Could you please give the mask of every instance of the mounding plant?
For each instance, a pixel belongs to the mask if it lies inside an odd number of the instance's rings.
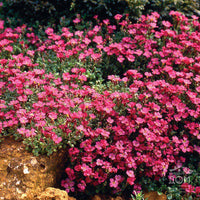
[[[22,138],[28,149],[36,155],[47,153],[48,155],[60,148],[65,148],[70,158],[69,166],[65,169],[66,177],[61,183],[62,187],[71,194],[84,193],[89,194],[104,193],[116,195],[126,193],[139,193],[143,189],[154,189],[160,187],[162,192],[168,194],[168,198],[175,199],[180,199],[181,197],[198,199],[200,190],[199,182],[196,178],[199,174],[200,136],[199,132],[200,110],[200,68],[199,39],[200,25],[198,17],[194,16],[190,19],[175,10],[170,12],[174,22],[162,21],[162,26],[158,28],[157,22],[160,16],[155,12],[146,16],[142,15],[137,23],[131,23],[127,16],[115,15],[117,27],[110,25],[108,19],[88,30],[80,30],[72,31],[65,26],[60,33],[51,28],[46,29],[47,38],[39,38],[33,33],[33,29],[23,26],[12,29],[4,27],[4,22],[0,21],[0,116],[0,133],[1,139],[5,139],[9,135]],[[177,179],[179,170],[182,170],[182,181]],[[78,25],[81,20],[78,16],[73,22]],[[99,73],[99,80],[95,81],[92,77],[93,73],[97,79]],[[144,188],[145,183],[150,188]]]

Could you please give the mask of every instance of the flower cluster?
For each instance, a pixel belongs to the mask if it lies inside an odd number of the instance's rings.
[[[115,16],[116,21],[116,25],[111,25],[108,19],[100,23],[97,16],[95,18],[99,24],[88,30],[79,30],[72,32],[69,28],[63,27],[61,34],[55,33],[52,28],[47,28],[46,31],[48,38],[38,49],[40,54],[50,55],[54,54],[60,66],[57,71],[63,71],[68,70],[65,68],[72,68],[69,61],[76,60],[74,64],[76,66],[83,66],[93,73],[100,73],[95,71],[94,66],[101,71],[103,78],[107,78],[108,75],[116,74],[121,76],[124,73],[129,69],[138,69],[144,73],[145,71],[148,79],[153,75],[166,80],[176,78],[180,82],[184,82],[184,84],[188,84],[183,75],[176,74],[176,72],[187,72],[186,66],[190,65],[191,70],[198,72],[199,70],[199,63],[198,49],[199,43],[198,39],[199,35],[199,22],[197,17],[193,16],[193,20],[190,20],[183,15],[177,12],[171,11],[170,15],[174,18],[174,26],[168,21],[162,21],[162,28],[158,29],[158,25],[159,14],[155,12],[147,16],[142,16],[137,24],[132,24],[127,17],[125,18],[119,14]],[[120,32],[115,32],[120,29]]]
[[[105,20],[99,25],[88,31],[77,31],[73,33],[64,26],[61,34],[54,33],[52,27],[46,30],[48,40],[42,41],[29,29],[24,26],[13,29],[4,29],[2,20],[0,24],[1,31],[0,52],[0,120],[0,135],[4,136],[9,133],[13,133],[24,138],[28,145],[33,147],[35,153],[44,152],[52,153],[57,148],[69,145],[66,150],[70,158],[70,165],[65,169],[67,177],[61,184],[67,192],[84,191],[93,187],[100,188],[109,188],[112,193],[120,193],[128,189],[133,190],[141,190],[140,179],[144,176],[157,180],[167,175],[170,168],[179,164],[185,166],[189,155],[199,156],[200,152],[199,142],[200,138],[200,43],[199,39],[200,33],[200,24],[195,16],[190,20],[180,13],[172,11],[171,14],[174,19],[174,25],[166,21],[162,21],[163,29],[158,29],[157,21],[159,17],[158,12],[147,16],[142,16],[137,24],[132,24],[128,19],[122,20],[124,16],[118,15],[114,16],[121,31],[125,36],[119,41],[115,41],[115,31],[117,27],[109,24],[109,20]],[[60,65],[73,58],[81,63],[88,62],[100,63],[112,56],[116,57],[115,62],[122,68],[127,62],[128,70],[118,70],[124,72],[118,76],[111,73],[107,78],[107,84],[101,92],[87,82],[87,69],[78,67],[72,67],[59,74],[47,73],[46,68],[48,64]],[[51,53],[55,53],[59,62],[54,63],[53,57]],[[199,194],[199,186],[191,192]],[[102,36],[102,29],[107,32]]]

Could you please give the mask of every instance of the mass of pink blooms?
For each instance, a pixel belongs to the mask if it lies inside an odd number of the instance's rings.
[[[111,25],[108,19],[86,31],[76,31],[72,32],[66,27],[62,27],[62,33],[55,33],[52,28],[46,28],[47,40],[42,40],[33,33],[32,29],[24,26],[13,29],[4,27],[4,22],[0,20],[0,135],[12,131],[25,138],[40,138],[40,142],[52,140],[56,146],[62,145],[72,138],[77,141],[65,150],[71,160],[65,171],[67,178],[60,183],[68,192],[83,191],[91,187],[107,187],[114,193],[130,188],[134,190],[140,190],[139,178],[145,176],[157,180],[166,175],[171,168],[178,165],[184,166],[187,156],[193,154],[199,156],[200,152],[200,35],[200,24],[198,18],[194,15],[190,20],[179,12],[171,11],[170,15],[174,18],[174,24],[164,20],[159,27],[157,23],[160,14],[154,12],[150,15],[142,16],[137,23],[133,23],[119,15],[114,16],[118,25]],[[88,62],[100,63],[111,56],[115,56],[117,62],[123,66],[124,62],[134,63],[139,60],[141,65],[128,69],[122,76],[108,75],[107,88],[102,91],[98,91],[91,85],[87,84],[87,68],[81,68],[75,67],[65,72],[59,77],[51,73],[46,73],[45,67],[35,61],[38,56],[52,64],[53,62],[49,56],[53,52],[62,64],[69,59],[76,59],[80,62]],[[181,186],[186,192],[200,194],[199,186],[195,187],[185,183]],[[119,41],[114,41],[115,31],[118,27],[125,36]],[[74,23],[80,23],[81,19],[77,18]],[[101,33],[103,28],[105,33]]]

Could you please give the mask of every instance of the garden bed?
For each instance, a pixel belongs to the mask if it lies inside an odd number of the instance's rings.
[[[28,150],[32,151],[35,156],[46,154],[48,156],[62,149],[69,155],[69,164],[65,169],[65,176],[61,182],[61,186],[71,195],[81,193],[93,196],[100,193],[117,195],[132,194],[145,190],[162,192],[166,192],[168,199],[180,199],[184,194],[189,199],[199,197],[200,188],[198,179],[199,175],[200,103],[200,40],[200,24],[197,16],[192,16],[190,19],[178,12],[170,11],[173,21],[159,21],[160,15],[154,11],[151,15],[141,16],[137,23],[132,23],[127,16],[117,14],[114,18],[116,22],[112,25],[108,19],[101,21],[95,16],[97,24],[86,29],[80,28],[82,20],[79,14],[74,21],[75,31],[65,26],[58,32],[49,26],[39,37],[29,28],[24,25],[13,29],[4,27],[4,22],[0,21],[1,38],[0,45],[1,50],[0,55],[0,133],[1,138],[11,135],[22,140]]]

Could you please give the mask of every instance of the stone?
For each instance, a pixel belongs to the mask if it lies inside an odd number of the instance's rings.
[[[159,195],[157,192],[153,191],[152,192],[148,192],[144,194],[144,199],[148,198],[146,199],[150,200],[167,200],[167,196],[164,194]]]
[[[117,200],[123,200],[123,198],[119,196],[118,196],[114,199]]]
[[[51,156],[41,155],[37,157],[32,154],[32,153],[25,150],[25,145],[20,141],[16,141],[11,137],[6,137],[0,144],[0,199],[5,200],[16,200],[25,199],[29,200],[34,198],[48,187],[59,187],[62,177],[61,177],[64,173],[65,165],[64,161],[67,160],[65,151],[64,150],[53,153]]]
[[[68,200],[76,200],[76,198],[72,197],[71,198],[69,195]]]
[[[92,200],[123,200],[125,199],[120,196],[114,197],[102,195],[101,196],[97,195],[96,195],[92,197]]]
[[[36,199],[39,200],[69,200],[68,193],[66,191],[58,189],[51,187],[47,187],[49,188],[45,188],[47,189],[39,195]]]
[[[98,195],[94,195],[96,196],[92,197],[92,200],[101,200],[101,197]]]

